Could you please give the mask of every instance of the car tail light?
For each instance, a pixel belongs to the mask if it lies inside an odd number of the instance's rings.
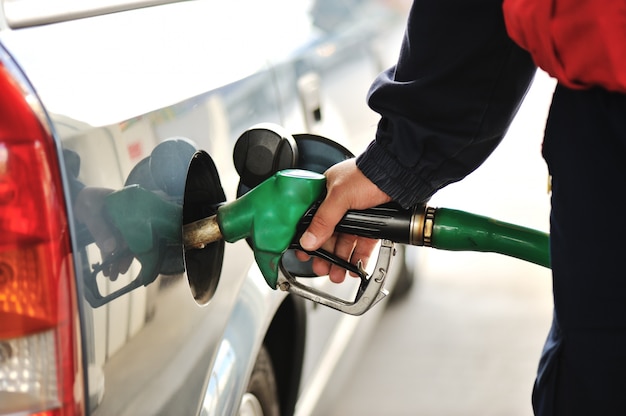
[[[41,106],[32,89],[8,54],[0,47],[0,414],[79,415],[84,413],[83,392],[84,388],[81,364],[77,301],[71,254],[69,231],[57,150]]]

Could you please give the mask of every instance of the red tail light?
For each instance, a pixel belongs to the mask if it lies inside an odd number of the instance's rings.
[[[38,100],[30,87],[6,52],[0,47],[0,414],[11,413],[25,414],[41,412],[46,415],[83,415],[83,387],[78,328],[78,316],[67,217],[57,151]]]

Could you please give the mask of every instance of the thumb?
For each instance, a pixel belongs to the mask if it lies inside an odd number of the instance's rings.
[[[313,217],[309,226],[301,237],[299,242],[304,250],[313,251],[319,248],[333,235],[336,224],[337,225],[348,210],[349,206],[342,202],[342,198],[326,198],[320,205],[317,211]]]

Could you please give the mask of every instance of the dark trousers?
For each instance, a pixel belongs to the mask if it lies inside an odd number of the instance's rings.
[[[608,92],[598,89],[575,91],[558,86],[554,95],[544,139],[543,154],[552,177],[551,254],[555,311],[553,324],[544,348],[533,393],[533,406],[536,415],[593,416],[626,415],[626,147],[626,95]]]

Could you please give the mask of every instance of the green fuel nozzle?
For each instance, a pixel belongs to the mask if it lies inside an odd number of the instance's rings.
[[[544,232],[458,210],[419,205],[405,210],[393,202],[369,209],[348,211],[337,226],[335,231],[377,239],[386,239],[396,243],[430,247],[444,250],[488,252],[499,253],[550,268],[549,249],[549,235]],[[324,190],[325,180],[323,175],[301,170],[285,170],[278,173],[234,202],[221,206],[216,218],[205,219],[185,226],[185,246],[192,247],[222,238],[229,242],[250,237],[260,269],[273,288],[278,271],[277,261],[291,243],[298,231],[303,231],[310,223]]]
[[[362,276],[361,297],[351,303],[347,303],[326,294],[313,291],[301,285],[285,271],[286,277],[279,273],[280,258],[289,248],[298,247],[296,239],[309,224],[325,191],[325,177],[321,174],[296,169],[280,171],[235,201],[221,206],[216,215],[184,226],[183,237],[185,249],[201,248],[204,244],[221,239],[231,242],[246,238],[252,246],[257,264],[270,287],[275,288],[280,287],[315,301],[348,313],[361,314],[387,294],[382,289],[382,282],[388,270],[390,259],[381,259],[380,253],[374,271],[381,274],[367,279]],[[546,267],[550,266],[548,243],[550,236],[546,233],[463,211],[419,205],[406,210],[393,202],[365,210],[349,210],[337,226],[335,231],[383,240],[381,250],[390,258],[393,254],[393,243],[432,247],[444,250],[461,251],[494,252],[510,256]],[[345,267],[347,263],[326,252],[323,258]],[[379,286],[367,292],[373,281]]]
[[[276,290],[280,258],[289,247],[296,233],[298,224],[311,205],[318,200],[325,190],[325,178],[322,174],[298,169],[288,169],[277,173],[235,201],[221,206],[215,216],[186,225],[184,229],[184,244],[186,248],[201,247],[205,244],[222,238],[230,243],[247,238],[251,243],[257,263],[269,286]]]

